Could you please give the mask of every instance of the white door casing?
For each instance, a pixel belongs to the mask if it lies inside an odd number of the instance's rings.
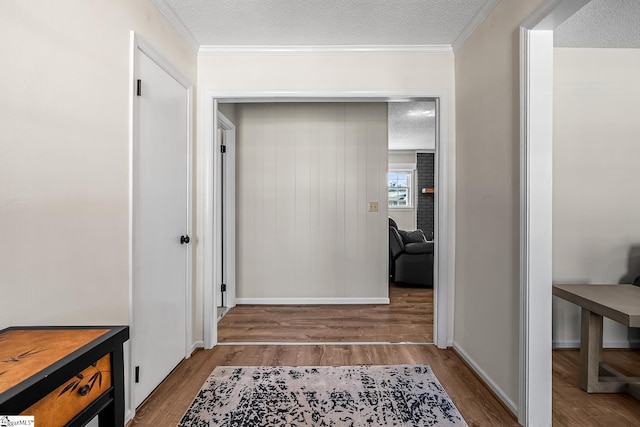
[[[520,206],[520,314],[519,397],[518,420],[524,426],[550,426],[552,419],[552,330],[551,326],[552,282],[552,213],[553,115],[553,30],[591,0],[548,0],[522,24],[520,32],[520,79],[521,119],[520,145],[521,149],[520,176],[521,201]]]
[[[224,219],[221,223],[222,248],[224,267],[224,276],[220,280],[226,284],[227,289],[224,303],[224,307],[231,308],[235,307],[236,301],[236,207],[236,128],[234,124],[225,116],[217,110],[216,120],[216,135],[224,137],[222,141],[216,140],[215,144],[219,147],[223,141],[226,147],[225,152],[220,158],[220,164],[224,162],[224,167],[220,170],[224,176],[221,182],[222,190],[220,196],[224,198],[221,208],[224,211],[222,215]]]
[[[291,92],[248,91],[218,92],[208,91],[203,100],[202,107],[205,120],[205,137],[199,145],[197,151],[203,155],[201,165],[203,172],[200,176],[199,186],[202,190],[202,212],[200,216],[204,220],[201,226],[203,243],[199,248],[198,259],[203,260],[202,271],[202,278],[204,306],[203,326],[204,334],[204,346],[207,350],[217,344],[217,286],[220,274],[220,266],[219,257],[214,257],[214,249],[219,246],[221,229],[220,224],[221,204],[218,196],[220,192],[220,181],[217,171],[220,153],[215,144],[211,144],[217,134],[218,102],[384,102],[412,98],[418,99],[427,98],[437,100],[438,110],[436,153],[437,170],[436,187],[436,238],[438,243],[434,261],[434,342],[440,349],[452,345],[448,333],[450,326],[448,311],[448,288],[452,279],[453,268],[449,254],[453,252],[453,237],[449,232],[449,200],[450,190],[449,175],[449,112],[448,93],[439,91],[372,91],[352,92],[348,91],[324,92],[295,91]]]
[[[191,88],[151,48],[132,35],[133,86],[131,141],[132,145],[131,160],[131,351],[129,403],[132,410],[141,403],[184,357],[188,357],[191,338],[191,262],[191,245],[180,238],[190,236],[190,173],[190,127],[191,115],[190,108]],[[139,367],[139,382],[136,382],[136,367]]]

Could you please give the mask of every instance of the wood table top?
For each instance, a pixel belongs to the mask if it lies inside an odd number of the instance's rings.
[[[553,285],[553,295],[557,296],[582,307],[590,311],[611,319],[630,327],[640,327],[640,287],[627,284],[596,285],[590,284],[566,284]]]
[[[0,333],[0,395],[30,377],[60,360],[111,330],[110,328],[80,329],[13,329],[9,328]]]

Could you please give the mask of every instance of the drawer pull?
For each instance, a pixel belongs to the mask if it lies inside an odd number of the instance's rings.
[[[89,385],[85,385],[79,388],[78,393],[82,396],[86,396],[91,391],[91,387]]]

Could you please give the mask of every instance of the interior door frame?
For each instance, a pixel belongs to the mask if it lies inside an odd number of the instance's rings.
[[[224,142],[226,146],[224,175],[225,191],[223,192],[224,202],[220,210],[224,209],[225,226],[225,230],[220,229],[218,232],[221,237],[224,232],[225,255],[224,258],[224,270],[226,274],[227,295],[226,308],[232,308],[236,306],[236,291],[235,287],[236,281],[236,255],[235,251],[236,245],[235,233],[236,225],[236,212],[235,195],[236,188],[235,184],[236,146],[235,142],[236,134],[236,125],[218,110],[217,102],[214,108],[215,120],[217,124],[214,134],[215,135],[214,146],[219,147],[223,142],[218,140],[218,129],[227,132],[227,137]],[[218,158],[222,162],[222,155]],[[221,224],[216,223],[219,228]],[[220,188],[222,191],[222,181]]]
[[[553,30],[591,0],[548,0],[521,25],[520,32],[520,220],[520,306],[519,387],[518,422],[524,426],[552,425],[552,272],[553,116]]]
[[[201,105],[205,122],[204,137],[198,143],[197,151],[202,154],[200,162],[203,172],[199,177],[198,185],[203,191],[199,196],[204,198],[199,217],[203,220],[201,237],[204,242],[197,248],[202,252],[197,254],[198,260],[203,260],[201,274],[202,280],[204,309],[203,314],[204,348],[209,349],[218,344],[217,323],[217,304],[215,288],[220,278],[219,263],[208,262],[215,259],[214,247],[219,247],[220,232],[215,225],[220,223],[220,204],[216,195],[220,187],[220,181],[216,178],[215,167],[219,161],[220,152],[215,147],[218,102],[237,103],[256,102],[261,103],[290,102],[386,102],[428,98],[436,100],[437,115],[436,128],[436,158],[437,166],[436,188],[436,210],[435,214],[437,247],[434,263],[434,343],[440,348],[447,348],[453,344],[448,335],[450,328],[448,301],[449,282],[453,280],[449,273],[453,271],[454,240],[449,231],[453,224],[449,219],[449,195],[453,193],[453,183],[449,184],[449,147],[449,96],[447,91],[340,91],[330,92],[296,91],[279,92],[269,91],[207,91]]]
[[[187,186],[185,190],[187,194],[187,234],[193,236],[192,206],[193,202],[192,187],[192,154],[193,138],[192,134],[193,118],[193,84],[160,55],[155,49],[134,31],[130,31],[129,118],[129,181],[128,185],[129,197],[128,203],[129,207],[129,237],[128,242],[129,260],[129,324],[132,332],[135,328],[133,291],[134,287],[134,267],[135,231],[133,227],[134,221],[136,200],[134,196],[134,179],[137,173],[134,161],[134,152],[138,142],[135,131],[137,126],[138,114],[136,106],[136,85],[135,78],[137,70],[138,55],[141,53],[146,55],[163,70],[178,82],[185,90],[187,97]],[[187,245],[185,289],[185,337],[184,350],[185,358],[189,358],[193,350],[192,341],[192,326],[193,262],[193,244]],[[135,353],[134,346],[128,341],[125,345],[125,364],[129,365],[125,372],[126,376],[127,398],[125,419],[130,420],[135,414],[135,397],[133,392],[135,375],[134,369]]]

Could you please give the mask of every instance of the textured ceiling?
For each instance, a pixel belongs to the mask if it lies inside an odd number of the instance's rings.
[[[415,102],[392,102],[388,104],[388,129],[389,133],[388,137],[390,150],[414,150],[435,149],[435,136],[436,108],[435,101],[419,101]]]
[[[152,0],[196,51],[199,46],[244,47],[261,46],[269,47],[276,46],[308,47],[321,46],[450,46],[457,48],[499,0]],[[640,0],[593,0],[554,31],[554,45],[560,47],[640,48]]]
[[[227,46],[355,46],[370,45],[382,46],[395,45],[452,45],[478,14],[486,13],[486,8],[496,4],[493,0],[269,0],[153,0],[162,9],[168,9],[190,34],[198,45]]]
[[[640,48],[640,0],[593,0],[557,28],[554,32],[554,46],[559,47],[622,48]]]

